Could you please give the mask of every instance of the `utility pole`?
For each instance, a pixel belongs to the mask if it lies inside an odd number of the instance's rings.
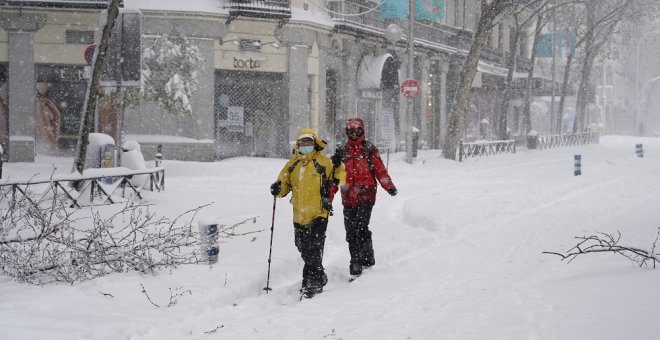
[[[414,69],[413,65],[414,61],[414,32],[415,10],[415,0],[409,0],[409,20],[408,43],[409,46],[408,51],[408,64],[407,79],[414,79]],[[413,147],[412,144],[413,140],[412,121],[414,97],[408,97],[407,102],[405,134],[406,160],[407,163],[412,164]]]

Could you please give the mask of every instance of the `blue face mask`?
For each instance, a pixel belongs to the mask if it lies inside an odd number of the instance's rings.
[[[299,148],[299,152],[304,155],[310,154],[310,153],[314,151],[314,146],[300,146]]]

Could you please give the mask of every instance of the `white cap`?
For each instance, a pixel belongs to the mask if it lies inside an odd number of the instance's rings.
[[[298,137],[298,141],[299,140],[306,138],[309,138],[313,140],[315,139],[313,135],[311,134],[303,134]]]

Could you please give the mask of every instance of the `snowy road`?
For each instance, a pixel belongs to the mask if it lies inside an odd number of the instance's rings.
[[[356,281],[347,284],[348,254],[339,199],[335,201],[335,216],[331,217],[323,260],[330,280],[325,292],[311,300],[297,301],[302,263],[293,244],[291,208],[285,198],[277,202],[270,294],[264,294],[272,201],[267,189],[286,160],[241,158],[212,163],[165,162],[167,191],[147,196],[164,215],[172,216],[196,205],[215,202],[203,212],[233,223],[248,217],[260,216],[258,226],[264,230],[253,243],[250,237],[236,238],[221,246],[220,262],[213,266],[187,266],[151,277],[129,272],[75,285],[28,286],[0,277],[0,339],[444,339],[656,339],[660,334],[655,315],[660,302],[660,271],[636,267],[620,255],[583,255],[569,265],[542,251],[563,251],[575,245],[574,236],[621,231],[624,244],[649,249],[660,228],[660,139],[611,136],[601,138],[601,144],[540,151],[521,150],[515,154],[453,162],[442,159],[436,151],[421,152],[414,165],[404,164],[401,152],[390,156],[390,172],[400,194],[391,198],[381,189],[371,222],[377,265]],[[141,282],[156,301],[168,301],[169,288],[179,287],[192,291],[171,308],[154,308],[141,293]],[[9,164],[5,173],[50,169],[49,160],[70,168],[66,159],[44,159],[42,164]],[[582,176],[573,176],[573,154],[582,154]],[[645,159],[634,156],[635,143],[645,143]],[[113,299],[99,293],[112,293]]]

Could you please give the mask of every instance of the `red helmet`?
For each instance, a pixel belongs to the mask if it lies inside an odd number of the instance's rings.
[[[347,135],[350,139],[357,139],[363,136],[364,134],[364,124],[361,118],[351,118],[347,120],[345,131]]]

